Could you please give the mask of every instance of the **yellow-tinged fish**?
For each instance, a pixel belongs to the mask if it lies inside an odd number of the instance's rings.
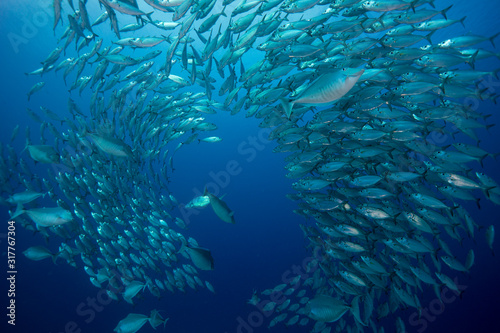
[[[30,260],[39,261],[50,257],[55,264],[57,259],[58,253],[53,253],[49,250],[46,248],[42,246],[32,246],[34,247],[30,247],[24,251],[23,250],[23,254]]]
[[[89,135],[98,148],[104,152],[114,156],[123,157],[130,157],[133,155],[132,150],[128,145],[121,140],[116,138],[110,137],[106,137],[93,133],[89,133]]]
[[[189,244],[182,238],[182,245],[179,253],[186,251],[189,255],[191,259],[195,266],[202,270],[214,270],[214,260],[211,254],[210,250],[204,248],[193,246]]]
[[[43,163],[58,163],[60,158],[58,154],[55,149],[51,146],[47,145],[27,145],[26,148],[28,151],[33,160]]]
[[[231,223],[234,224],[235,222],[234,216],[234,212],[230,210],[226,203],[216,196],[210,193],[209,193],[207,189],[205,189],[205,191],[204,196],[208,196],[209,197],[212,208],[216,215],[223,221],[227,223]]]
[[[37,208],[26,210],[21,210],[22,213],[26,213],[33,221],[37,226],[41,226],[46,227],[55,226],[67,223],[73,220],[71,212],[60,207],[48,208]]]
[[[364,72],[364,69],[348,68],[344,68],[329,73],[323,74],[306,88],[301,94],[291,101],[284,99],[280,99],[282,105],[286,115],[290,119],[294,104],[319,105],[330,103],[339,99],[348,93],[353,87]]]
[[[25,204],[30,202],[40,197],[44,197],[45,195],[44,193],[34,192],[35,191],[26,190],[26,191],[13,194],[6,200],[8,203],[15,204]]]

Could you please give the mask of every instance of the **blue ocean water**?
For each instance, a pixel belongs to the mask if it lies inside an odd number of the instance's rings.
[[[186,203],[209,185],[217,195],[225,195],[224,199],[234,212],[237,223],[233,225],[222,223],[209,208],[188,217],[188,234],[210,249],[215,260],[215,271],[203,272],[203,279],[211,281],[216,291],[215,295],[206,290],[166,293],[159,300],[147,293],[133,306],[123,302],[110,301],[91,284],[80,263],[77,270],[61,262],[55,266],[48,261],[31,261],[20,253],[30,246],[41,245],[54,248],[55,244],[18,226],[16,230],[16,326],[7,325],[6,281],[7,263],[5,238],[0,239],[0,268],[2,272],[0,332],[111,332],[118,322],[131,312],[147,314],[154,307],[169,319],[164,332],[249,333],[267,332],[271,318],[266,318],[254,307],[245,303],[255,290],[263,290],[282,283],[283,277],[311,254],[304,248],[308,243],[298,225],[306,221],[292,212],[297,204],[286,197],[294,180],[285,177],[285,154],[272,153],[277,144],[266,139],[267,132],[258,126],[260,120],[246,117],[242,111],[233,117],[226,111],[206,118],[219,126],[213,134],[223,138],[222,142],[215,144],[191,144],[179,150],[174,157],[175,171],[171,178],[171,189],[179,201]],[[18,154],[24,147],[24,128],[30,125],[32,141],[36,141],[39,126],[25,112],[27,106],[35,110],[42,104],[62,117],[69,116],[67,108],[67,90],[60,73],[48,73],[43,79],[47,85],[27,102],[26,93],[40,78],[23,74],[39,67],[41,60],[57,46],[57,38],[62,32],[59,26],[55,38],[52,29],[51,1],[2,0],[0,4],[0,22],[2,78],[0,84],[1,107],[0,142],[8,144],[15,125],[20,125],[20,133],[12,144]],[[456,274],[458,281],[467,288],[462,297],[452,299],[442,307],[437,307],[433,292],[426,292],[421,300],[422,305],[429,308],[429,316],[419,320],[411,320],[414,310],[408,309],[399,313],[409,332],[500,332],[499,312],[500,286],[500,245],[494,244],[497,256],[492,256],[481,229],[474,239],[465,239],[462,245],[449,244],[455,254],[463,256],[474,247],[476,262],[469,274]],[[457,19],[466,15],[465,28],[458,24],[437,33],[432,37],[435,41],[470,32],[474,34],[488,36],[500,31],[498,16],[500,1],[438,1],[434,2],[440,9],[453,5],[447,17]],[[493,115],[487,121],[498,124],[490,129],[478,131],[482,148],[493,153],[500,153],[500,108],[489,100],[479,105],[480,113]],[[498,207],[482,198],[480,210],[473,204],[464,204],[476,222],[486,226],[500,222]],[[487,157],[483,169],[476,163],[473,167],[484,172],[500,182],[499,162]],[[277,325],[272,332],[306,332],[304,327]],[[9,216],[6,207],[1,207],[0,233],[6,233]],[[87,89],[79,98],[76,90],[71,95],[84,110],[90,95]],[[498,58],[484,60],[482,67],[492,70],[500,67]],[[228,164],[237,162],[236,175],[228,176]],[[383,320],[387,333],[393,330],[393,319]],[[468,137],[457,136],[457,140],[474,144]],[[500,93],[500,87],[497,80],[491,88]],[[154,332],[147,324],[139,332]],[[482,47],[493,50],[490,44],[484,43]]]

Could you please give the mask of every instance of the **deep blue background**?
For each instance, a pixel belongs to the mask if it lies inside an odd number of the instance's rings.
[[[81,302],[87,302],[87,297],[96,297],[99,290],[91,284],[81,268],[76,270],[64,264],[54,265],[49,262],[32,262],[20,253],[31,245],[45,245],[53,249],[58,248],[56,243],[47,244],[39,237],[17,227],[17,324],[15,329],[5,325],[6,287],[3,277],[0,292],[0,332],[64,332],[66,322],[74,321],[83,332],[110,332],[129,312],[146,313],[154,307],[170,318],[166,332],[236,332],[238,316],[245,318],[255,309],[245,304],[253,289],[262,290],[281,283],[281,275],[308,255],[304,249],[305,242],[298,224],[304,220],[291,212],[296,206],[284,196],[290,192],[292,180],[285,178],[284,155],[271,153],[275,143],[267,143],[251,162],[247,161],[249,154],[238,154],[238,147],[260,133],[257,119],[246,119],[243,113],[231,117],[226,111],[215,116],[206,118],[218,125],[219,129],[211,134],[223,137],[223,142],[216,144],[192,144],[179,150],[174,159],[176,169],[171,188],[180,201],[186,203],[194,197],[194,189],[202,190],[206,183],[213,181],[209,172],[217,173],[225,169],[228,161],[236,160],[243,170],[221,191],[231,209],[235,211],[236,225],[222,223],[209,208],[190,219],[187,235],[194,237],[203,246],[211,249],[216,262],[215,271],[202,273],[202,278],[211,281],[217,292],[215,296],[207,291],[167,294],[160,300],[148,297],[133,307],[123,302],[113,302],[96,314],[95,319],[88,323],[74,311]],[[49,16],[40,8],[50,6],[51,1],[25,1],[3,0],[0,4],[0,56],[1,76],[0,85],[1,107],[0,142],[8,143],[14,125],[21,124],[21,130],[14,144],[18,152],[24,147],[24,126],[32,126],[31,137],[35,142],[39,125],[33,122],[24,111],[27,106],[35,110],[42,105],[63,116],[67,115],[67,92],[62,80],[62,72],[49,74],[43,77],[47,85],[28,102],[25,94],[39,77],[26,77],[23,73],[38,68],[40,61],[57,45],[52,30],[52,12]],[[493,332],[500,329],[499,307],[500,291],[500,245],[495,244],[497,256],[493,257],[486,245],[483,230],[478,232],[475,240],[465,240],[462,248],[455,244],[449,244],[456,253],[465,254],[469,248],[474,247],[476,263],[469,275],[458,274],[459,281],[468,287],[462,299],[446,305],[445,311],[428,325],[426,332]],[[488,1],[436,1],[436,7],[444,8],[453,3],[454,7],[448,12],[448,17],[457,19],[467,14],[466,29],[456,25],[434,35],[433,42],[468,32],[488,36],[500,31],[498,16],[500,0]],[[499,209],[483,199],[481,211],[473,205],[467,206],[476,222],[482,225],[499,224]],[[479,132],[484,149],[499,153],[500,129],[496,126],[488,131]],[[22,36],[25,22],[35,22],[34,17],[39,19],[37,28],[16,50],[8,38],[15,34]],[[484,114],[493,113],[490,122],[500,124],[499,107],[487,101],[480,109]],[[488,157],[485,161],[484,171],[500,182],[499,164]],[[5,240],[0,238],[1,254],[0,271],[6,271]],[[303,328],[278,325],[273,332],[303,332]],[[409,332],[416,332],[420,327],[411,327],[407,320],[413,311],[400,312]],[[500,67],[497,61],[483,62],[482,69],[494,69]],[[87,90],[79,100],[75,91],[72,95],[82,106],[90,96]],[[435,298],[431,292],[420,300],[424,307]],[[0,220],[7,222],[8,216],[5,207],[1,207]],[[267,332],[268,320],[260,327],[253,332]],[[153,332],[148,324],[140,332]],[[3,223],[0,230],[5,233],[8,227]],[[392,332],[392,321],[385,331]],[[491,45],[484,43],[482,47],[491,49]],[[62,31],[59,26],[56,36]]]

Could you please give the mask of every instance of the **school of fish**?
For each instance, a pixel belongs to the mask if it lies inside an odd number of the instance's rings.
[[[23,252],[28,259],[60,261],[83,269],[94,286],[106,289],[110,298],[133,304],[139,294],[148,292],[159,298],[163,293],[204,288],[215,291],[201,270],[214,270],[214,257],[185,232],[186,224],[177,214],[178,201],[168,188],[169,178],[174,176],[175,151],[193,142],[216,143],[223,138],[204,135],[218,127],[204,118],[218,112],[240,113],[261,119],[260,127],[271,129],[269,138],[278,144],[274,151],[286,153],[288,177],[296,179],[290,199],[297,201],[296,213],[307,218],[301,227],[314,256],[306,268],[307,278],[299,274],[283,284],[253,295],[248,302],[273,315],[269,325],[302,325],[314,332],[385,332],[377,323],[382,318],[393,315],[397,332],[406,332],[397,309],[409,308],[422,309],[419,297],[423,289],[433,289],[439,299],[443,287],[460,293],[452,272],[469,272],[475,260],[472,248],[466,258],[457,258],[446,244],[484,232],[489,247],[493,249],[494,225],[485,225],[482,231],[462,204],[470,200],[479,206],[482,198],[500,206],[500,188],[493,178],[478,171],[484,160],[496,158],[497,153],[481,150],[476,132],[490,128],[487,115],[477,112],[476,102],[497,104],[498,93],[483,82],[498,79],[499,69],[481,68],[482,59],[500,59],[494,48],[499,31],[487,36],[468,34],[437,41],[433,36],[436,31],[466,23],[466,18],[451,19],[436,0],[198,0],[119,0],[69,1],[53,0],[54,26],[59,45],[28,76],[45,76],[60,72],[69,92],[55,98],[68,98],[68,113],[56,113],[42,106],[26,110],[32,119],[40,124],[41,140],[33,141],[27,126],[25,150],[17,153],[10,144],[0,145],[3,204],[8,205],[12,219],[60,245],[56,252],[37,245]],[[210,206],[223,222],[235,223],[235,215],[222,199],[206,191],[186,205],[186,209]],[[137,332],[147,321],[154,328],[168,321],[153,309],[150,316],[131,313],[116,325],[115,332]],[[46,84],[40,80],[26,94],[31,104]],[[91,98],[77,104],[75,92],[91,91]],[[464,144],[454,139],[460,132],[478,143]],[[40,208],[37,202],[47,196],[54,205]],[[270,294],[283,295],[283,302],[268,301]],[[19,135],[16,126],[10,143]]]

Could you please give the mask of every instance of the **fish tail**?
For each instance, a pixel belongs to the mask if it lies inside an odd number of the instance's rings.
[[[419,0],[413,0],[415,1],[411,1],[410,3],[410,7],[412,10],[414,14],[415,12],[415,4],[418,3]]]
[[[494,104],[496,105],[497,104],[497,100],[500,95],[493,95],[495,96],[490,96],[492,99]]]
[[[485,101],[484,100],[483,94],[489,90],[489,88],[487,87],[483,89],[478,91],[477,96],[481,101]],[[479,87],[478,85],[477,89]],[[488,97],[490,96],[485,96]]]
[[[10,218],[13,219],[19,216],[25,212],[21,203],[18,203],[15,211],[11,216]]]
[[[500,31],[499,33],[497,33],[491,37],[490,36],[489,40],[493,46],[494,47],[496,48],[494,41],[494,39],[500,35]]]
[[[447,94],[445,92],[445,90],[444,86],[445,82],[443,82],[438,86],[441,91],[443,94],[443,95]]]
[[[478,161],[480,164],[482,168],[484,168],[484,164],[483,162],[485,157],[489,156],[487,155],[485,155],[481,157],[478,159]],[[479,204],[478,205],[479,207]]]
[[[437,30],[433,30],[435,31],[431,31],[427,36],[426,34],[425,38],[430,44],[432,44],[431,37]]]
[[[162,324],[163,324],[164,330],[165,328],[166,322],[170,319],[168,318],[164,319],[162,318],[157,310],[153,310],[150,317],[148,320],[150,324],[153,328],[154,329]],[[158,322],[158,319],[160,319],[158,323],[156,323],[152,320],[156,319]]]
[[[182,243],[180,248],[177,252],[177,253],[181,253],[187,250],[188,246],[186,239],[182,238],[181,239],[181,243]]]
[[[450,207],[449,214],[451,217],[455,216],[455,210],[459,207],[461,206],[455,205],[452,207]]]
[[[59,255],[59,251],[58,253],[52,254],[51,255],[52,260],[54,264],[57,264],[57,259]]]
[[[383,12],[383,14],[379,16],[380,17],[375,20],[380,23],[382,27],[384,27],[385,29],[384,18],[387,12]]]
[[[467,16],[464,16],[464,17],[459,20],[459,21],[462,25],[465,29],[464,20],[465,20]]]
[[[153,22],[151,16],[154,12],[155,11],[151,11],[153,12],[147,13],[144,15],[150,20],[148,21]]]
[[[207,42],[207,39],[201,35],[203,34],[201,33],[197,30],[195,30],[195,31],[200,39],[203,43],[204,44],[208,43]]]
[[[285,99],[286,98],[281,98],[279,99],[283,108],[288,119],[290,119],[292,110],[294,103]]]
[[[440,12],[447,21],[447,17],[446,14],[453,6],[454,5],[450,5],[450,6],[444,9]]]
[[[29,147],[30,143],[27,139],[26,144],[26,146],[24,148],[20,153],[21,154]]]
[[[474,54],[470,55],[468,59],[465,62],[469,64],[474,71],[475,69],[475,63],[477,56],[479,52],[479,50],[477,50]]]
[[[498,68],[494,70],[493,69],[492,73],[497,80],[499,79],[499,76],[500,68]]]

